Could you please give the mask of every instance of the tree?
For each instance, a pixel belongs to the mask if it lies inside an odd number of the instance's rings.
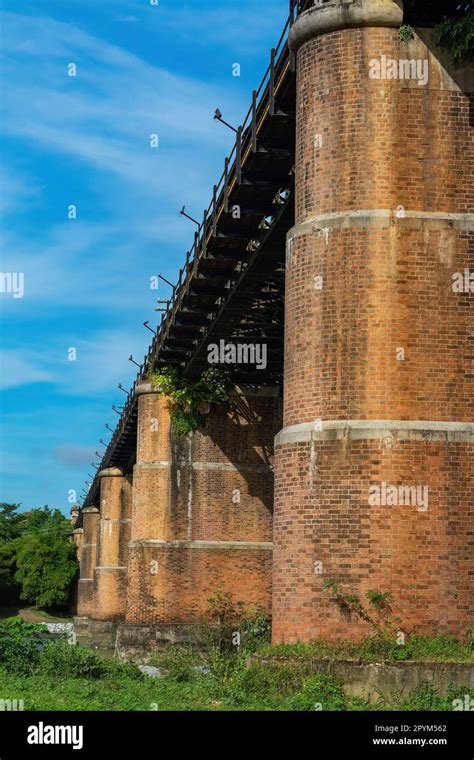
[[[25,515],[17,512],[20,505],[16,504],[9,504],[4,502],[0,504],[0,592],[2,600],[9,600],[18,596],[20,590],[14,578],[14,570],[12,566],[12,542],[21,535],[22,530],[22,526],[25,522]]]
[[[71,586],[78,569],[75,546],[69,539],[72,526],[59,510],[51,510],[47,506],[17,515],[18,505],[8,505],[2,504],[0,514],[0,574],[3,568],[4,583],[19,586],[21,599],[42,607],[66,606],[69,601]]]

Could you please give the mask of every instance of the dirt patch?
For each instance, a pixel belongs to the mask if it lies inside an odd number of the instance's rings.
[[[32,623],[39,623],[43,622],[54,623],[61,623],[72,622],[73,620],[72,616],[66,613],[62,614],[52,614],[34,607],[17,605],[12,604],[12,605],[0,607],[0,619],[4,619],[9,617],[20,616],[25,622]]]

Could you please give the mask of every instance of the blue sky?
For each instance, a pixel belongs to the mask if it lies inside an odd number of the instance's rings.
[[[110,407],[125,398],[116,385],[130,386],[136,369],[126,360],[131,353],[142,359],[151,337],[141,323],[158,323],[154,299],[167,296],[166,285],[158,294],[150,289],[150,278],[160,272],[174,282],[194,234],[193,225],[177,215],[183,204],[200,219],[233,141],[232,133],[211,118],[217,106],[234,125],[241,122],[249,106],[252,88],[258,86],[268,63],[270,48],[277,43],[288,13],[288,0],[159,0],[158,7],[142,0],[1,0],[1,122],[0,215],[1,272],[24,272],[24,297],[14,298],[12,292],[0,292],[0,379],[1,395],[0,462],[0,501],[21,502],[25,509],[46,504],[69,512],[68,493],[82,490],[101,437],[108,441],[107,423],[113,428],[118,418]],[[150,134],[159,134],[159,149],[150,148]],[[77,207],[77,219],[68,219],[68,206]],[[241,77],[232,76],[233,63],[241,64]],[[68,64],[76,64],[77,77],[68,76]],[[76,349],[76,362],[68,361],[68,349]]]

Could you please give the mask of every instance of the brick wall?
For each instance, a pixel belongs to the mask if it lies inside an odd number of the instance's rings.
[[[129,551],[129,575],[126,623],[131,624],[187,625],[199,622],[207,610],[207,599],[219,590],[231,593],[235,603],[271,610],[271,558],[273,479],[273,437],[281,425],[279,400],[271,389],[268,396],[254,398],[240,394],[233,399],[230,407],[213,407],[204,429],[187,438],[178,439],[171,433],[167,400],[155,393],[143,393],[139,399],[139,437],[137,449],[139,458],[134,469],[132,538]]]
[[[355,28],[333,31],[306,41],[297,52],[296,226],[288,235],[286,298],[284,429],[276,449],[274,584],[274,641],[355,638],[371,630],[355,616],[347,620],[323,583],[334,578],[344,593],[359,596],[363,602],[368,590],[390,591],[401,631],[464,633],[472,622],[473,598],[468,579],[472,578],[473,456],[473,292],[453,292],[453,274],[474,268],[474,237],[472,233],[473,175],[472,95],[466,93],[466,71],[454,71],[433,53],[431,33],[424,31],[413,43],[401,43],[397,28]],[[411,80],[369,78],[370,62],[384,55],[394,59],[429,60],[429,81],[424,87]],[[383,485],[428,487],[429,503],[426,512],[415,503],[369,506],[369,488]]]

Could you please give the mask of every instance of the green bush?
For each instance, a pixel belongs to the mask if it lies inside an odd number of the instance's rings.
[[[353,645],[349,645],[349,652],[352,658],[367,661],[387,660],[394,661],[400,661],[412,659],[412,653],[410,648],[407,644],[399,645],[392,638],[381,636],[373,636],[367,638],[359,644]]]
[[[344,692],[342,683],[339,679],[326,675],[317,675],[305,679],[301,690],[287,700],[288,709],[299,711],[339,711],[348,709],[348,700]]]
[[[39,662],[41,642],[40,635],[47,631],[46,626],[26,623],[18,616],[0,621],[0,666],[9,673],[28,674],[33,673]]]
[[[192,383],[182,378],[174,368],[163,368],[159,371],[150,375],[149,379],[158,392],[168,397],[170,402],[170,409],[171,423],[174,433],[178,436],[185,436],[193,432],[203,425],[205,421],[205,412],[210,404],[227,402],[231,385],[228,375],[225,371],[212,367],[203,373],[199,379]]]
[[[43,675],[65,678],[88,679],[94,680],[104,678],[110,671],[110,664],[85,647],[73,646],[64,641],[53,641],[46,644],[39,657],[38,668]]]
[[[116,663],[113,661],[109,660],[105,662],[109,676],[117,678],[119,680],[123,679],[141,681],[145,681],[147,677],[142,673],[137,664],[132,662],[122,663]]]
[[[162,669],[178,682],[182,682],[189,681],[194,673],[193,669],[199,661],[197,654],[188,646],[180,645],[169,646],[162,650],[155,652],[150,659],[150,664]]]
[[[242,647],[245,652],[252,653],[262,646],[271,642],[271,618],[264,613],[256,611],[247,613],[247,615],[242,621],[240,625],[240,631],[242,639]]]
[[[409,41],[414,39],[415,35],[413,28],[410,25],[406,24],[402,24],[399,30],[400,39],[403,41]]]
[[[226,651],[222,651],[219,647],[214,645],[206,653],[206,663],[213,678],[224,683],[229,682],[238,672],[244,668],[244,660],[237,649]]]

